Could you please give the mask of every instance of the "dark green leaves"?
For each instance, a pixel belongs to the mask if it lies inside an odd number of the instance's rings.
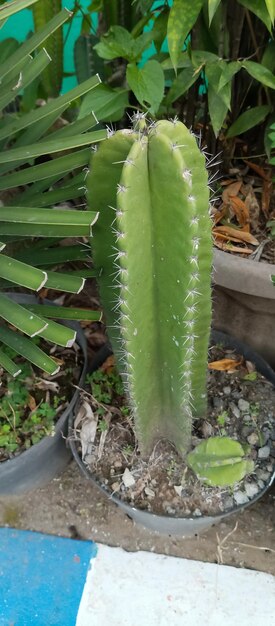
[[[227,138],[238,136],[262,122],[267,116],[271,109],[270,105],[264,105],[255,107],[246,111],[232,124],[227,133]]]
[[[175,71],[177,71],[178,60],[184,43],[189,33],[196,21],[204,2],[201,0],[174,0],[168,20],[168,27],[167,32],[169,53]]]
[[[111,60],[119,57],[123,57],[130,62],[139,60],[143,52],[150,44],[152,40],[152,33],[144,33],[135,39],[131,34],[131,33],[121,26],[112,26],[106,34],[101,37],[101,41],[94,47],[99,56],[107,60]]]
[[[146,63],[143,68],[139,68],[134,64],[128,64],[126,76],[128,83],[139,103],[150,111],[154,115],[158,110],[164,94],[164,74],[161,66],[156,60],[151,60]]]

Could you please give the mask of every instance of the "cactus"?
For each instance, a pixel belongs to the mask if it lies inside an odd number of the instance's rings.
[[[87,178],[88,202],[99,214],[91,242],[95,266],[99,274],[99,286],[109,334],[133,412],[136,430],[142,455],[147,456],[158,439],[165,438],[173,442],[180,453],[185,453],[190,445],[193,418],[203,415],[207,404],[206,389],[207,355],[211,314],[211,271],[212,257],[211,226],[209,214],[209,196],[205,158],[191,132],[179,121],[164,121],[148,124],[141,117],[132,130],[117,131],[101,144],[92,157],[91,170]]]

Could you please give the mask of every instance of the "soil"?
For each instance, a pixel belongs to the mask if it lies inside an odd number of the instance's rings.
[[[205,419],[195,421],[192,442],[194,447],[210,437],[229,437],[247,447],[245,457],[252,461],[252,469],[231,486],[209,486],[200,481],[171,444],[161,441],[157,442],[148,461],[141,457],[135,435],[133,423],[118,377],[109,366],[107,373],[95,372],[91,380],[91,394],[84,394],[75,420],[74,435],[80,455],[90,474],[111,494],[116,493],[120,499],[137,508],[157,514],[182,517],[220,514],[231,510],[238,505],[246,504],[261,492],[270,481],[274,470],[275,444],[275,391],[273,385],[253,370],[254,366],[231,351],[226,351],[221,347],[214,347],[210,350],[211,360],[223,364],[227,360],[228,371],[209,370],[207,387],[208,397],[208,412]]]

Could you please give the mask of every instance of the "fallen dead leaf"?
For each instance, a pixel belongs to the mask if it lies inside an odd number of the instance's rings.
[[[213,230],[214,235],[215,234],[219,234],[220,233],[227,236],[228,238],[229,239],[234,238],[235,241],[238,240],[242,242],[248,243],[255,246],[259,245],[258,241],[251,233],[244,231],[238,229],[230,226],[216,226]]]
[[[223,359],[216,361],[215,361],[208,363],[208,369],[211,369],[221,371],[227,371],[231,373],[235,372],[243,363],[243,359],[238,360],[234,359],[224,358]]]
[[[244,159],[244,163],[251,169],[256,172],[259,176],[265,180],[269,180],[268,174],[265,171],[262,167],[252,162],[245,160]]]
[[[105,361],[100,368],[102,372],[107,373],[107,374],[112,373],[113,369],[114,369],[115,363],[114,355],[110,355]]]
[[[250,255],[253,251],[251,249],[244,247],[246,248],[235,246],[226,242],[222,242],[217,239],[215,236],[214,241],[214,245],[218,248],[224,251],[233,252]]]
[[[222,194],[222,199],[225,204],[227,204],[230,202],[230,198],[233,196],[237,196],[240,191],[241,188],[243,183],[241,179],[237,181],[232,183],[225,188]]]
[[[232,196],[230,199],[230,204],[237,219],[241,227],[248,232],[249,232],[250,227],[249,220],[249,211],[247,205],[237,196]]]
[[[262,198],[262,210],[266,218],[270,217],[269,216],[269,210],[272,192],[273,186],[272,180],[268,179],[270,180],[264,180],[263,184],[262,195],[261,200]]]
[[[42,390],[47,390],[51,391],[57,394],[60,388],[57,382],[51,381],[47,379],[39,379],[38,382],[35,383],[35,387]]]
[[[37,406],[35,398],[30,394],[28,398],[28,406],[31,411],[35,411],[35,410]]]

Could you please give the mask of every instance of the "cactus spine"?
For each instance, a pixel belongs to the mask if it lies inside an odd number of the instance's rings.
[[[206,388],[207,354],[211,316],[211,268],[212,258],[211,227],[209,215],[209,195],[204,157],[197,146],[196,139],[181,122],[160,121],[148,127],[117,132],[102,144],[93,156],[91,168],[87,181],[90,208],[99,211],[99,218],[94,230],[92,245],[95,265],[99,271],[99,285],[110,337],[121,367],[134,416],[136,431],[143,454],[148,454],[156,441],[163,437],[172,441],[180,452],[185,453],[190,443],[193,417],[202,415],[206,408]]]

